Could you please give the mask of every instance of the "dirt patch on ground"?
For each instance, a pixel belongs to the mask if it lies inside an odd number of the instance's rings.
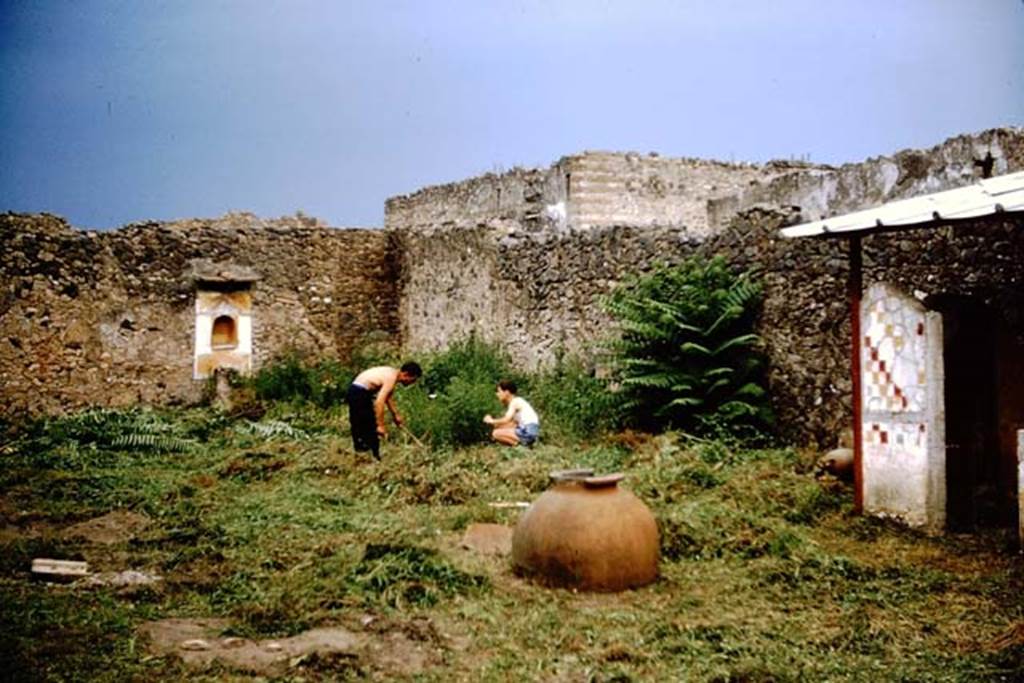
[[[8,544],[20,540],[39,538],[52,532],[52,527],[44,523],[31,522],[23,525],[7,524],[0,525],[0,544]]]
[[[0,543],[7,544],[18,540],[31,539],[53,534],[55,528],[53,523],[42,516],[21,512],[15,505],[0,497]]]
[[[460,542],[461,547],[483,555],[508,556],[511,552],[513,528],[504,525],[485,523],[473,523],[468,526]]]
[[[283,469],[288,465],[287,461],[273,456],[269,453],[261,452],[251,452],[233,459],[220,469],[218,473],[221,478],[236,478],[242,481],[260,481],[269,479],[277,472]]]
[[[117,510],[102,516],[73,525],[67,528],[61,533],[61,537],[66,540],[81,539],[89,543],[107,545],[127,542],[149,526],[151,521],[147,516],[129,511]]]
[[[415,676],[442,662],[442,647],[434,630],[423,625],[374,620],[367,622],[367,631],[359,632],[340,626],[316,628],[288,638],[253,639],[223,636],[231,623],[222,619],[172,619],[146,623],[139,628],[139,634],[145,638],[150,652],[159,656],[176,656],[191,668],[204,669],[216,663],[236,670],[263,675],[280,675],[290,670],[298,673],[303,669],[338,673],[344,671],[360,673],[379,672],[387,675]]]

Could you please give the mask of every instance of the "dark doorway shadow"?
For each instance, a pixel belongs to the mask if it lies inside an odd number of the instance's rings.
[[[999,384],[997,372],[1000,327],[997,315],[981,302],[970,297],[954,295],[937,295],[925,301],[928,307],[942,314],[945,387],[947,526],[951,531],[968,531],[980,528],[1012,525],[1012,512],[1006,501],[1013,484],[1005,477],[999,432]]]

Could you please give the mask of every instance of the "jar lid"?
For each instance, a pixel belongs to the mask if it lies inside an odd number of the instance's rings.
[[[593,469],[585,468],[574,469],[558,470],[550,472],[549,476],[553,482],[561,482],[582,481],[594,475]]]
[[[583,481],[584,486],[588,488],[597,488],[614,486],[625,478],[624,473],[611,473],[606,475],[585,477]]]

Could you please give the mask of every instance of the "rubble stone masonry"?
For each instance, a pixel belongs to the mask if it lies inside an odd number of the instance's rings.
[[[292,347],[314,354],[345,356],[363,335],[381,329],[411,352],[438,349],[471,333],[502,343],[526,367],[542,366],[563,352],[588,355],[615,330],[599,301],[622,279],[658,263],[718,254],[759,275],[766,291],[759,327],[769,359],[772,394],[783,432],[794,439],[832,445],[850,417],[849,330],[846,240],[780,238],[779,227],[973,183],[981,178],[1024,169],[1024,129],[1003,128],[953,138],[931,149],[906,151],[839,167],[787,162],[736,164],[625,153],[589,152],[563,158],[547,169],[515,169],[395,197],[386,201],[385,230],[337,230],[303,217],[266,222],[242,213],[216,220],[132,225],[112,232],[81,232],[52,216],[0,215],[0,379],[4,410],[56,411],[87,403],[118,404],[191,400],[199,391],[191,376],[194,287],[187,274],[194,259],[229,261],[254,268],[263,278],[253,285],[254,366]],[[1018,216],[999,221],[869,237],[865,242],[866,284],[880,278],[923,296],[944,293],[971,295],[998,310],[1011,339],[1024,340],[1024,229]]]
[[[530,174],[536,187],[530,207],[492,204],[454,221],[468,192],[464,183],[435,187],[387,202],[386,222],[404,252],[400,316],[404,344],[411,349],[436,349],[471,333],[503,343],[518,361],[534,367],[552,361],[560,352],[586,354],[614,330],[600,299],[628,274],[643,272],[656,262],[675,262],[690,255],[724,255],[737,266],[758,272],[766,290],[759,328],[769,357],[772,395],[783,432],[794,439],[833,445],[850,418],[850,341],[846,240],[782,239],[777,232],[781,227],[918,195],[966,185],[985,177],[1024,169],[1024,130],[998,129],[953,138],[929,150],[902,152],[836,168],[782,162],[757,166],[623,154],[591,153],[565,158],[546,171]],[[865,244],[866,282],[881,278],[927,294],[958,293],[975,296],[1004,312],[1008,325],[1018,325],[1024,306],[1024,234],[1019,217],[998,223],[873,236]],[[490,175],[487,186],[497,188],[509,178]],[[445,215],[451,219],[433,223],[432,215]]]
[[[0,214],[0,414],[59,412],[89,404],[116,406],[137,403],[189,402],[198,398],[203,384],[192,379],[195,286],[192,275],[197,260],[252,267],[261,277],[252,288],[254,365],[288,351],[326,356],[345,356],[364,335],[379,329],[393,336],[397,329],[396,262],[389,235],[379,230],[334,229],[304,217],[263,221],[249,214],[230,214],[220,219],[138,224],[111,231],[80,231],[52,215]]]

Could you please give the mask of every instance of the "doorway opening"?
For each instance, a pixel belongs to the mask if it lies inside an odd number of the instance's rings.
[[[943,358],[945,381],[947,527],[953,531],[969,531],[977,528],[1012,526],[1016,510],[1014,498],[1015,483],[1007,473],[1007,456],[1014,457],[1014,453],[1007,453],[1000,437],[1001,395],[999,364],[1001,326],[996,312],[975,298],[958,295],[937,295],[928,299],[927,306],[943,315]]]

